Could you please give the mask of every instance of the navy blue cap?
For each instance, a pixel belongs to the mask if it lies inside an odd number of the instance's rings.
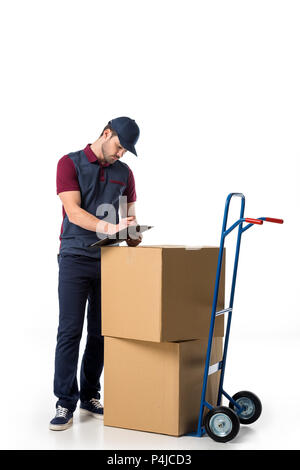
[[[127,117],[117,117],[119,118],[112,119],[109,123],[116,132],[118,136],[120,142],[123,147],[130,152],[138,156],[135,149],[135,145],[138,140],[140,133],[139,127],[134,120]]]

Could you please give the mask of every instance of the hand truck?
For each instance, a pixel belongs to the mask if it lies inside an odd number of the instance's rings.
[[[238,434],[240,427],[240,423],[245,424],[250,424],[256,421],[259,417],[262,410],[262,406],[260,400],[254,393],[247,391],[241,391],[232,396],[225,392],[223,388],[224,377],[233,306],[241,239],[243,233],[254,225],[262,225],[264,221],[282,224],[284,220],[266,217],[262,217],[257,219],[244,218],[245,200],[245,196],[240,193],[230,193],[226,200],[218,259],[212,310],[207,349],[198,423],[197,431],[189,434],[194,436],[201,437],[206,433],[214,440],[218,442],[226,442],[231,440]],[[226,236],[233,231],[238,226],[238,231],[231,289],[229,307],[220,311],[216,311],[218,296],[224,246]],[[214,365],[210,365],[210,360],[215,321],[215,317],[228,313],[222,360]],[[209,375],[216,372],[221,369],[217,403],[217,407],[214,407],[205,400],[208,376]],[[227,228],[227,220],[230,203],[233,196],[241,198],[241,203],[240,218],[229,228]],[[224,406],[220,406],[222,394],[229,400],[229,407]],[[205,406],[209,410],[204,417],[204,410]],[[244,222],[248,223],[243,227]]]

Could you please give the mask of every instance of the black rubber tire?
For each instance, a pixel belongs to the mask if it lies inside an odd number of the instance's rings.
[[[239,431],[240,427],[240,422],[235,412],[229,408],[224,406],[220,406],[208,411],[204,419],[204,424],[206,432],[213,440],[224,443],[229,441],[235,438]],[[213,423],[216,419],[217,418],[221,419],[220,426],[220,434],[215,432]],[[222,436],[222,426],[221,428],[222,420],[222,416],[225,421],[225,426],[231,425],[231,429],[226,430],[229,431]],[[219,415],[219,417],[216,416]]]
[[[260,400],[254,393],[247,391],[241,391],[237,393],[232,397],[236,402],[240,399],[245,398],[249,400],[251,400],[253,409],[249,416],[247,418],[247,413],[243,412],[239,415],[238,416],[237,410],[231,402],[229,402],[229,407],[236,412],[237,415],[241,424],[250,424],[254,422],[260,417],[262,410],[262,405]]]

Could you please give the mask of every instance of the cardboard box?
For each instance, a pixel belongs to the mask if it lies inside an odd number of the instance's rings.
[[[207,340],[196,340],[181,342],[160,343],[105,337],[104,366],[105,379],[104,384],[104,425],[178,436],[197,430],[206,353]],[[217,396],[220,374],[220,370],[214,374],[209,375],[206,400],[214,406],[217,402]],[[214,338],[210,365],[222,360],[222,338]]]
[[[189,340],[208,337],[219,250],[219,247],[200,247],[191,249],[175,246],[159,246],[117,247],[113,246],[101,248],[102,292],[102,335],[156,342]],[[225,253],[224,255],[217,310],[224,309],[225,269]],[[215,336],[220,337],[224,335],[224,319],[223,315],[216,317],[215,328]]]

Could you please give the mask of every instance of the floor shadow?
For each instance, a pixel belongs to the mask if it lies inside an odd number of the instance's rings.
[[[240,429],[238,434],[234,440],[230,441],[233,444],[241,444],[245,442],[249,439],[252,438],[255,433],[255,431],[250,427],[246,425],[241,425]]]

